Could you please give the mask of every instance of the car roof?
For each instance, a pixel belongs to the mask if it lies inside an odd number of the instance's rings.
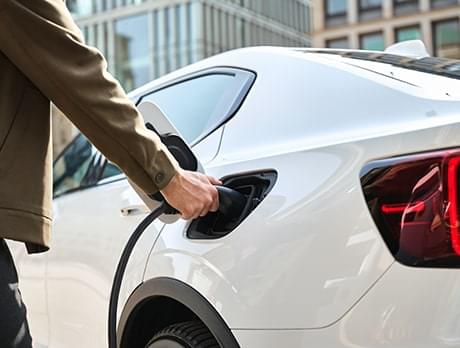
[[[375,63],[375,68],[378,69],[378,63],[383,64],[387,64],[395,67],[407,69],[456,79],[460,79],[460,60],[446,58],[428,57],[417,58],[377,51],[349,50],[321,49],[304,49],[299,51],[310,54],[332,55],[344,58],[352,59],[358,61],[363,61]]]
[[[310,48],[263,46],[242,48],[224,52],[204,59],[169,73],[142,86],[130,93],[131,98],[135,98],[150,90],[159,88],[170,83],[176,79],[212,67],[232,66],[242,68],[248,68],[244,61],[253,55],[276,56],[303,56],[311,61],[324,62],[328,61],[346,65],[376,73],[376,77],[396,79],[429,90],[434,90],[434,86],[442,86],[443,92],[452,97],[460,97],[459,87],[460,81],[460,60],[428,57],[414,58],[396,54],[375,51],[323,49]],[[433,85],[433,81],[438,82]]]

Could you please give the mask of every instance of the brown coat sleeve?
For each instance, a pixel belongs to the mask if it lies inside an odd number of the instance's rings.
[[[63,111],[66,115],[90,140],[105,156],[115,163],[140,187],[148,194],[153,193],[163,188],[177,171],[178,164],[156,135],[145,128],[143,119],[116,80],[107,71],[105,58],[95,49],[84,44],[81,32],[76,25],[62,0],[0,0],[0,49],[12,63],[16,65],[42,93]]]

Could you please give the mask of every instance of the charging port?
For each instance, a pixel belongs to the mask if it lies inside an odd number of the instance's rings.
[[[271,190],[276,182],[277,174],[275,171],[271,171],[256,172],[234,175],[222,178],[223,186],[228,187],[239,192],[247,198],[246,205],[239,216],[230,218],[219,212],[210,213],[203,217],[193,220],[187,230],[187,237],[191,239],[215,239],[220,238],[228,234],[236,228],[265,198]]]

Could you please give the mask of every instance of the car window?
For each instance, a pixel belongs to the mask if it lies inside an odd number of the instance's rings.
[[[100,178],[99,179],[99,180],[103,180],[117,175],[122,174],[121,170],[114,164],[112,162],[106,161],[105,165]]]
[[[239,109],[255,78],[255,74],[249,71],[231,68],[216,68],[211,71],[203,71],[160,87],[142,96],[140,101],[146,100],[156,103],[163,111],[188,143],[193,145],[203,139],[227,120]],[[120,169],[107,160],[99,180],[105,183],[107,178],[116,177],[121,173]]]
[[[153,92],[141,99],[156,103],[161,108],[187,142],[192,145],[206,136],[222,123],[225,119],[229,118],[241,103],[253,81],[254,75],[248,72],[228,69],[220,72],[207,73],[181,81]]]
[[[54,163],[53,168],[53,193],[55,197],[69,191],[77,189],[83,186],[87,186],[91,184],[89,179],[92,165],[96,165],[97,151],[85,137],[80,133],[69,146],[65,149]]]

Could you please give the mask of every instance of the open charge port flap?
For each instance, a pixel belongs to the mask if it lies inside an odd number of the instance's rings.
[[[192,221],[187,230],[187,237],[191,239],[216,239],[224,236],[228,234],[232,231],[259,205],[272,189],[277,179],[277,173],[273,170],[247,173],[229,176],[222,178],[223,186],[231,188],[245,195],[247,199],[247,203],[240,216],[230,219],[219,212],[210,213],[205,216]]]

